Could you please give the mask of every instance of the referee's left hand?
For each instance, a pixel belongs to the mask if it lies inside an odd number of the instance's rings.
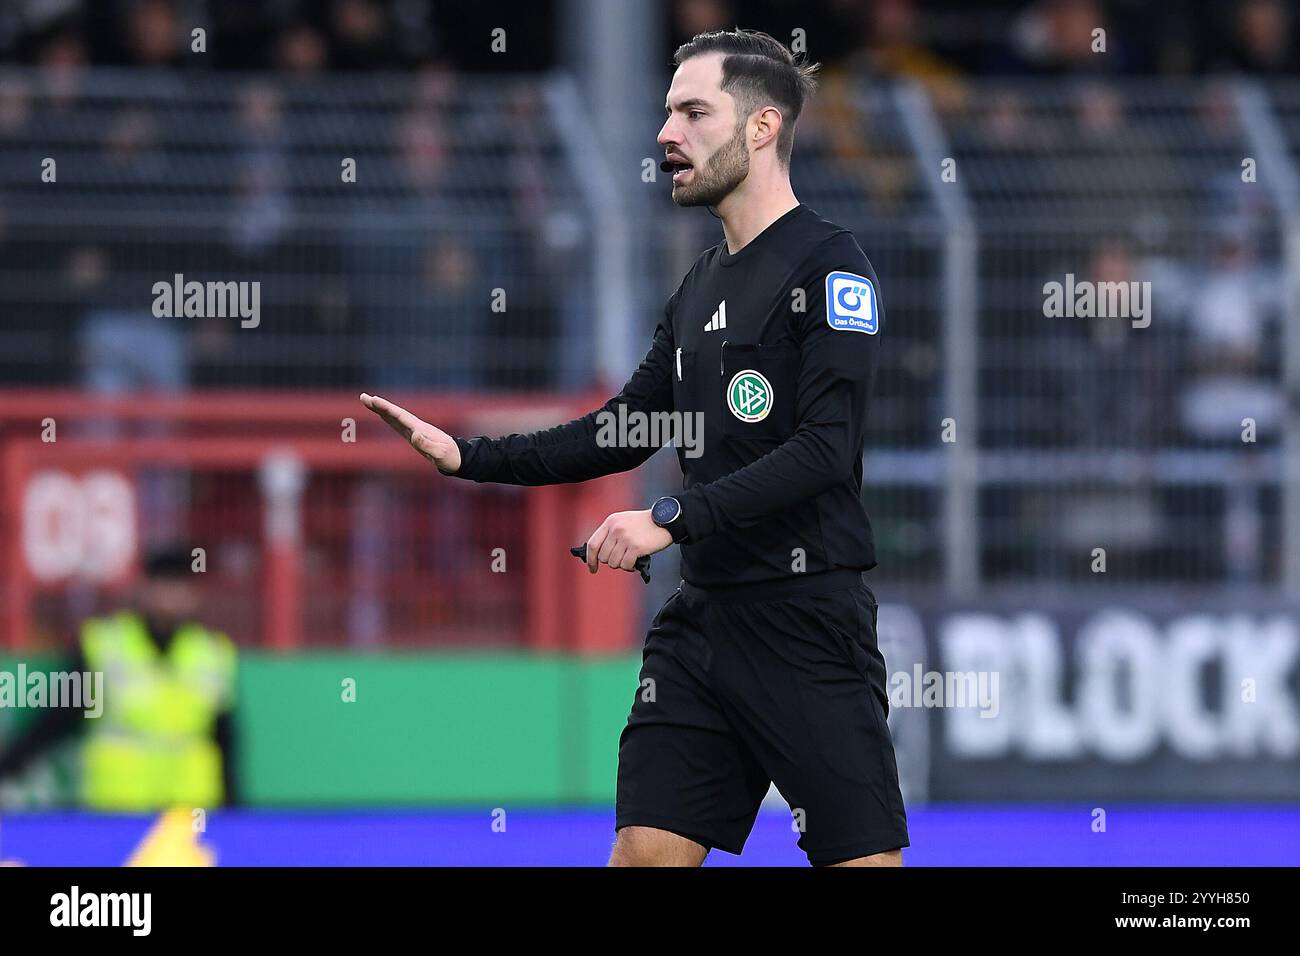
[[[650,510],[613,513],[607,517],[587,541],[587,562],[590,572],[594,574],[602,563],[622,570],[633,571],[638,557],[650,555],[667,548],[673,543],[671,533],[653,523]]]

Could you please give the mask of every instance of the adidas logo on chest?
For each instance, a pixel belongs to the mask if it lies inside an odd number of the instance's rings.
[[[724,298],[720,303],[708,322],[704,327],[704,332],[718,331],[726,329],[727,325],[726,310],[726,301]]]

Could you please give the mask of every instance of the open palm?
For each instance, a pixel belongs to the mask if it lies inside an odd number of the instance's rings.
[[[459,470],[461,463],[459,447],[451,436],[434,426],[422,420],[403,408],[380,397],[362,393],[359,398],[364,406],[375,413],[422,455],[436,466],[441,473],[451,475]]]

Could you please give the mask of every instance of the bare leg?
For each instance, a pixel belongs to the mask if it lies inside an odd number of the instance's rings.
[[[903,867],[902,849],[896,849],[849,860],[832,865],[838,867],[870,867],[874,866]]]
[[[620,829],[608,863],[609,867],[697,867],[702,864],[708,852],[707,848],[691,840],[668,831],[644,826],[628,826]]]

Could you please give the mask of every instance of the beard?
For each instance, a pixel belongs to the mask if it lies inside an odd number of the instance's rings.
[[[681,207],[716,206],[744,181],[749,172],[749,157],[745,142],[745,124],[741,123],[732,138],[716,150],[704,166],[695,166],[693,180],[687,185],[674,185],[671,196],[674,202]]]

